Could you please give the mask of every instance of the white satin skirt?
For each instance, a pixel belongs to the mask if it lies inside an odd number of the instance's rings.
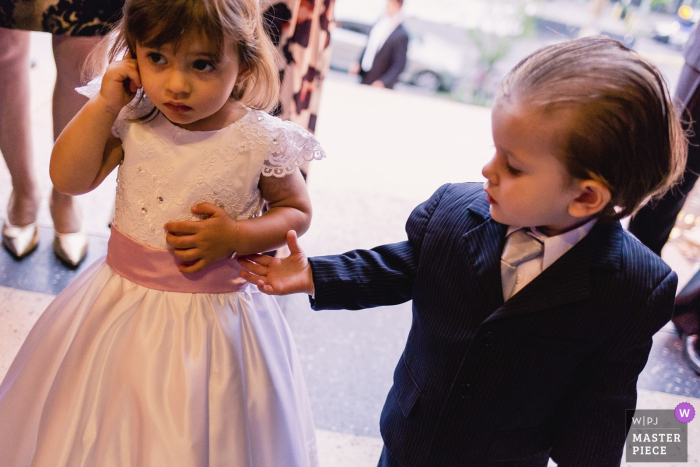
[[[314,467],[318,465],[313,420],[302,374],[291,332],[275,300],[250,286],[238,292],[216,294],[164,292],[140,286],[120,276],[102,260],[93,265],[58,296],[37,321],[0,386],[0,467]]]

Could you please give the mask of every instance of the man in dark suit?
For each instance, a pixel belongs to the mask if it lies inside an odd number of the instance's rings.
[[[695,25],[684,51],[685,62],[676,89],[674,100],[690,130],[687,163],[681,183],[668,192],[659,200],[643,207],[630,221],[629,230],[644,244],[657,254],[661,255],[661,250],[668,239],[677,217],[700,174],[700,28]],[[679,294],[676,300],[676,310],[673,320],[683,340],[684,355],[689,365],[696,373],[700,374],[700,270]]]
[[[359,72],[362,84],[388,88],[393,88],[406,65],[409,39],[408,35],[402,24],[403,20],[402,8],[404,0],[387,0],[385,13],[373,27],[369,35],[367,46],[362,54],[359,64],[356,64],[353,71]]]

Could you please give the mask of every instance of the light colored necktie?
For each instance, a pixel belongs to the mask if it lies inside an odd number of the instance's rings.
[[[518,279],[517,267],[521,264],[542,255],[544,247],[541,241],[530,235],[526,229],[520,229],[510,234],[507,239],[501,259],[501,273],[504,301],[509,299],[513,295]]]

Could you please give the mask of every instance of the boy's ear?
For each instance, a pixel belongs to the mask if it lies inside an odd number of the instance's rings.
[[[604,209],[610,201],[611,197],[610,190],[601,183],[595,180],[584,180],[578,182],[580,193],[569,205],[569,214],[575,217],[587,217],[598,213]]]

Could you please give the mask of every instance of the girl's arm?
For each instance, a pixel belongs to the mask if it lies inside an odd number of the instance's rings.
[[[58,191],[66,194],[77,195],[91,191],[101,183],[104,179],[120,162],[123,156],[121,141],[112,135],[111,129],[121,109],[130,102],[141,85],[136,60],[127,57],[125,60],[111,63],[104,76],[100,93],[89,100],[64,129],[57,139],[52,152],[50,164],[50,173],[53,184]]]
[[[294,230],[302,234],[308,230],[312,216],[311,205],[303,178],[298,170],[283,178],[262,176],[259,185],[263,196],[268,202],[269,210],[262,216],[246,220],[236,221],[221,208],[209,203],[200,204],[192,209],[192,213],[209,216],[206,220],[198,221],[170,222],[164,225],[168,233],[166,239],[167,243],[175,248],[174,255],[185,262],[180,267],[181,271],[190,273],[199,271],[212,262],[231,255],[235,252],[242,256],[272,250],[285,244],[286,235],[289,230]]]

